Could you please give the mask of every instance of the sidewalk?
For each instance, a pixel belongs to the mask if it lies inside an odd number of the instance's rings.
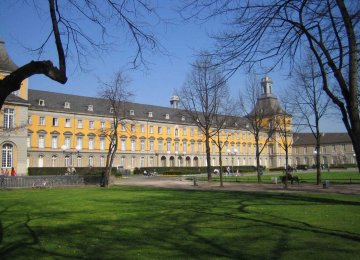
[[[288,188],[284,189],[283,183],[275,184],[240,183],[224,183],[224,187],[220,187],[220,183],[218,182],[197,181],[197,186],[194,186],[194,182],[181,177],[163,177],[157,176],[153,177],[131,176],[131,177],[115,180],[114,185],[137,186],[142,186],[155,187],[179,189],[206,190],[224,190],[235,191],[258,192],[286,192],[290,193],[294,192],[299,193],[330,193],[347,194],[360,195],[360,185],[356,184],[330,184],[329,188],[324,189],[322,185],[306,184],[288,184]]]

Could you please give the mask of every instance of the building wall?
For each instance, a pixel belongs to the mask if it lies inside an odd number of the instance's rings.
[[[104,135],[111,126],[112,119],[109,117],[91,116],[84,114],[63,113],[47,111],[41,111],[30,109],[29,114],[28,151],[28,160],[29,166],[34,167],[68,166],[70,162],[74,167],[103,166],[106,161],[106,157],[109,140]],[[129,169],[137,167],[168,166],[206,166],[206,161],[204,137],[196,126],[187,124],[177,124],[169,122],[161,122],[148,120],[144,121],[138,120],[129,120],[122,125],[118,125],[119,143],[114,163],[115,166],[122,166]],[[256,165],[254,136],[249,132],[232,129],[222,130],[221,138],[226,144],[223,149],[223,165]],[[284,153],[276,147],[274,154],[270,155],[267,147],[261,155],[261,164],[270,167],[284,164],[285,160],[280,161],[276,158],[280,155],[284,158]],[[219,166],[218,148],[214,143],[210,143],[212,165]],[[70,146],[68,150],[73,153],[63,153],[61,146],[65,144],[65,137],[70,138]],[[82,148],[79,154],[75,152],[78,144],[78,139],[82,140]],[[105,138],[105,147],[100,147],[100,138]],[[94,140],[94,147],[89,147],[89,139]],[[40,138],[44,138],[44,146],[38,144]],[[52,143],[55,135],[57,139],[56,146]],[[260,140],[263,145],[265,135],[264,133]],[[101,129],[101,122],[105,122],[105,127]],[[66,127],[66,118],[71,123]],[[69,157],[65,163],[65,156]],[[78,125],[80,120],[83,125]],[[89,126],[93,124],[93,129]]]
[[[12,160],[12,167],[14,167],[18,175],[25,175],[27,172],[27,162],[26,164],[27,156],[27,148],[26,144],[27,138],[27,123],[28,107],[26,106],[8,104],[4,104],[1,112],[0,123],[1,127],[0,132],[0,147],[2,151],[5,145],[9,144],[13,147]],[[10,108],[14,109],[14,128],[4,129],[3,124],[3,112],[5,108]],[[3,166],[3,152],[0,153],[0,159],[2,164],[2,168],[8,168]]]
[[[356,161],[352,143],[350,142],[336,143],[334,139],[334,143],[330,144],[322,144],[320,152],[321,154],[320,159],[320,163],[323,164],[337,165],[340,164],[356,164]],[[294,146],[293,161],[298,165],[306,165],[310,166],[315,165],[316,159],[315,144],[307,144],[305,145],[300,145]]]

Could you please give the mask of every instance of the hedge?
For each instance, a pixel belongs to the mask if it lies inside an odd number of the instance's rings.
[[[139,174],[143,174],[146,169],[146,172],[154,172],[154,170],[157,174],[164,175],[180,175],[195,174],[206,173],[207,171],[207,167],[143,167],[139,168],[135,168],[134,170],[134,174],[139,175]],[[232,167],[229,168],[232,168],[234,172],[244,173],[245,172],[256,172],[256,167],[254,166],[236,166]],[[211,172],[214,172],[215,169],[219,169],[221,167],[217,166],[212,166],[211,168]],[[223,172],[226,172],[226,168],[229,166],[223,166]],[[266,167],[262,166],[261,166],[263,170]]]
[[[63,175],[67,172],[67,167],[29,167],[28,170],[28,175],[31,176],[52,175]],[[101,175],[102,172],[105,172],[105,167],[77,167],[76,170],[76,174],[83,175],[88,175],[86,174],[93,175]],[[117,171],[115,167],[113,167],[110,174],[117,175]]]

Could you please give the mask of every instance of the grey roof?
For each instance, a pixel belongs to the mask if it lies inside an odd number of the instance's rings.
[[[104,116],[111,117],[113,113],[110,113],[110,105],[107,100],[101,98],[87,97],[83,96],[59,93],[37,90],[29,89],[28,98],[31,105],[30,108],[34,110],[49,111],[82,114],[98,116]],[[164,107],[127,102],[126,107],[127,109],[126,116],[131,119],[130,110],[134,110],[134,119],[140,120],[163,121],[177,122],[187,124],[185,123],[190,123],[188,118],[185,117],[185,121],[181,120],[182,115],[184,115],[180,109],[175,109],[168,107]],[[45,101],[45,106],[39,106],[39,100],[42,99]],[[70,109],[64,108],[65,101],[70,103]],[[88,111],[88,106],[93,105],[93,111]],[[152,112],[153,116],[152,118],[148,117],[149,112]],[[170,119],[165,119],[165,114],[169,114]]]
[[[28,101],[17,96],[13,94],[11,94],[6,98],[5,103],[19,104],[24,105],[29,105],[29,102]]]
[[[110,113],[110,105],[107,100],[100,98],[88,97],[76,95],[37,90],[29,89],[28,98],[30,105],[30,110],[34,110],[48,112],[52,112],[69,113],[90,115],[111,117],[113,113]],[[167,122],[182,124],[194,124],[184,110],[167,107],[127,102],[126,107],[126,117],[130,119],[133,118],[137,120]],[[246,124],[246,119],[239,117],[230,117],[227,126],[228,128],[235,127],[235,122],[237,123],[236,128]],[[70,102],[70,109],[64,108],[65,102]],[[40,106],[39,101],[40,99],[44,100],[46,106]],[[88,111],[88,106],[93,105],[93,111]],[[130,116],[130,110],[134,110],[134,116]],[[149,112],[152,112],[153,116],[152,118],[148,117]],[[165,118],[165,114],[169,114],[170,119]],[[181,120],[183,115],[185,117],[185,121]]]
[[[321,142],[321,144],[327,144],[346,143],[351,143],[351,140],[348,134],[349,133],[322,133]],[[315,145],[316,141],[314,135],[311,133],[294,133],[293,138],[294,142],[293,146],[310,145]]]
[[[3,40],[0,37],[0,71],[9,72],[15,71],[18,67],[17,66],[12,60],[9,56],[4,45],[5,44]]]
[[[258,111],[258,116],[262,117],[263,116],[267,117],[268,116],[278,115],[281,114],[285,114],[285,112],[281,107],[279,102],[277,98],[271,94],[266,94],[268,95],[262,95],[257,101],[256,106],[248,115],[248,117],[252,117],[255,113],[255,111]],[[290,116],[292,115],[288,114],[286,115]]]

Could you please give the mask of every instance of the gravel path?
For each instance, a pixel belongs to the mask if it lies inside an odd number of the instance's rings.
[[[324,189],[322,185],[306,184],[289,184],[288,189],[284,189],[284,185],[280,183],[278,184],[268,184],[246,183],[224,183],[224,187],[220,187],[220,182],[208,182],[198,181],[195,187],[193,181],[187,180],[183,177],[163,177],[157,176],[153,177],[135,176],[114,180],[116,185],[137,186],[143,186],[167,188],[180,189],[210,190],[220,190],[243,191],[249,192],[254,191],[268,192],[307,193],[330,193],[347,194],[360,195],[360,184],[330,184],[328,188]]]

